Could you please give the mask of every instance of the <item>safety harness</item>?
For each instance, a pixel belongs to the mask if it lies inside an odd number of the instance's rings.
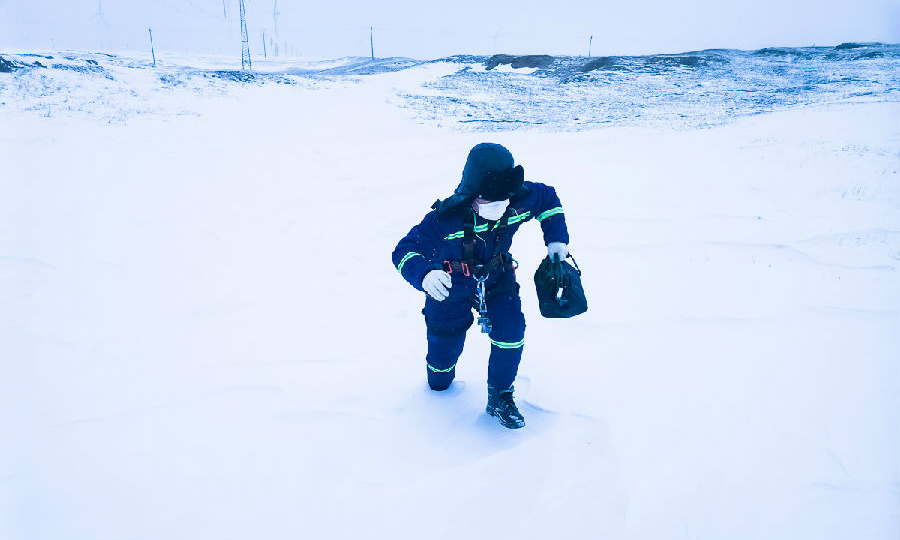
[[[484,262],[477,260],[475,253],[475,246],[476,236],[475,231],[476,221],[476,213],[472,211],[472,219],[463,222],[463,258],[459,260],[443,260],[443,270],[451,274],[456,272],[466,276],[479,277],[486,276],[492,271],[498,268],[504,271],[509,267],[513,267],[514,260],[508,252],[503,250],[500,240],[502,234],[508,225],[509,217],[507,211],[487,233],[495,234],[494,252],[488,260]]]
[[[474,278],[476,282],[476,296],[479,314],[478,323],[481,327],[482,333],[491,333],[492,326],[487,314],[485,298],[485,281],[493,270],[498,269],[505,271],[509,268],[514,270],[517,265],[510,253],[502,249],[501,236],[508,225],[509,219],[509,208],[488,233],[495,234],[494,251],[490,258],[485,262],[478,261],[475,254],[475,233],[476,213],[472,211],[472,219],[464,221],[463,228],[463,260],[443,260],[443,270],[450,274],[457,272]]]

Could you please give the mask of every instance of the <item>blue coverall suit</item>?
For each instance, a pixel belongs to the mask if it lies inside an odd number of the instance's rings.
[[[545,243],[557,242],[570,243],[562,207],[553,187],[540,183],[524,182],[523,194],[512,199],[504,216],[495,223],[478,216],[470,206],[450,215],[440,215],[436,209],[432,211],[399,242],[392,255],[393,263],[401,274],[412,286],[421,291],[423,278],[431,270],[445,268],[444,261],[463,261],[464,220],[475,220],[475,259],[483,263],[497,253],[508,253],[515,233],[521,224],[533,218],[540,222]],[[432,389],[445,390],[455,377],[455,365],[463,349],[465,333],[474,321],[472,310],[476,305],[476,280],[457,271],[451,272],[452,286],[446,299],[438,302],[426,294],[424,310],[428,348],[426,359],[428,382]],[[499,389],[510,388],[516,376],[524,344],[525,319],[522,313],[518,285],[511,265],[491,270],[485,283],[487,313],[493,327],[490,333],[491,347],[488,370],[488,385]],[[505,221],[507,225],[503,227],[496,226]]]

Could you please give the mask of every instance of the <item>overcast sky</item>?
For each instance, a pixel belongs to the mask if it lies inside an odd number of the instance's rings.
[[[262,54],[262,34],[266,34],[267,49],[277,42],[282,53],[288,50],[307,59],[369,55],[369,26],[374,26],[375,56],[403,56],[426,59],[458,54],[587,54],[589,37],[593,35],[592,55],[680,52],[708,48],[754,49],[769,46],[833,45],[848,41],[900,42],[900,3],[896,0],[680,0],[639,0],[608,2],[593,0],[566,0],[530,2],[519,0],[462,0],[429,4],[411,0],[370,1],[288,0],[277,0],[246,0],[251,51],[254,57]],[[240,54],[240,31],[237,0],[0,0],[0,51],[71,49],[107,52],[148,49],[148,27],[152,27],[157,51]]]

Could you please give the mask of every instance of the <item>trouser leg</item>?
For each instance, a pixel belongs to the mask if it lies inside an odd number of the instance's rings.
[[[518,284],[512,283],[495,293],[488,296],[487,301],[488,315],[492,323],[492,330],[490,334],[491,344],[491,350],[488,369],[488,384],[494,388],[505,389],[511,386],[516,377],[524,346],[525,319],[521,309],[521,302],[518,291]]]
[[[449,387],[455,376],[455,367],[464,345],[465,331],[445,334],[427,331],[428,350],[426,358],[427,378],[429,386],[434,390],[444,390]]]
[[[473,322],[473,317],[470,304],[465,302],[454,302],[440,303],[428,297],[424,311],[426,322],[426,333],[428,348],[426,359],[426,369],[428,383],[431,389],[440,391],[448,388],[455,377],[455,369],[456,363],[463,350],[466,332]]]

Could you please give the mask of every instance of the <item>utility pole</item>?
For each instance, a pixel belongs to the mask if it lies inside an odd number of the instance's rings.
[[[225,0],[222,0],[223,6],[223,14],[225,19],[227,19],[227,13]]]
[[[241,24],[242,55],[242,69],[251,70],[251,62],[248,36],[246,23],[245,6],[245,0],[239,0]]]
[[[373,29],[373,28],[374,27],[370,26],[370,40],[371,56],[371,60],[373,61],[375,60],[374,53]]]
[[[591,34],[589,41],[589,48],[587,57],[588,57],[589,60],[591,56],[591,50],[592,40],[593,36]]]
[[[152,28],[148,28],[150,38],[151,52],[153,60],[153,67],[155,67],[156,66],[155,53],[153,45],[152,30]]]
[[[262,33],[262,43],[264,51],[264,59],[267,59],[266,43],[265,38],[265,31],[263,28]]]
[[[277,0],[275,0],[273,10],[274,31],[276,36],[277,36],[277,28],[278,30],[277,23],[277,18],[279,14],[281,13],[277,11]]]

